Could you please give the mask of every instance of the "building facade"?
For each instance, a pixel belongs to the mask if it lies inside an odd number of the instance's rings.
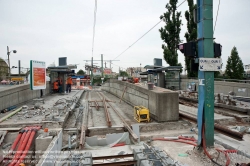
[[[9,68],[8,70],[8,65],[1,57],[0,60],[0,80],[2,80],[6,79],[6,76],[8,76],[8,75],[9,71],[8,73]]]

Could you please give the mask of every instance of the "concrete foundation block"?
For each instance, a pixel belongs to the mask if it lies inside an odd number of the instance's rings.
[[[101,88],[120,98],[122,94],[125,87],[127,87],[127,89],[124,94],[123,98],[124,100],[132,105],[141,105],[149,109],[151,118],[152,118],[159,122],[174,121],[179,120],[179,93],[175,91],[173,91],[158,87],[154,88],[154,90],[149,90],[145,87],[125,82],[119,81],[115,79],[110,79],[110,82],[105,83]]]
[[[141,166],[141,162],[142,160],[146,160],[147,158],[144,154],[140,153],[138,155],[137,153],[135,160],[137,160],[137,166]]]
[[[46,150],[53,139],[53,136],[43,137],[42,133],[41,135],[38,136],[35,141],[35,146],[36,158],[40,159],[39,158],[39,156],[43,154]]]
[[[140,166],[152,166],[152,165],[149,160],[142,160],[140,164]]]

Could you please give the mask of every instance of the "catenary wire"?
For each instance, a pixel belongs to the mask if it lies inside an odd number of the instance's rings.
[[[94,50],[94,46],[95,32],[96,19],[97,7],[97,0],[95,0],[95,4],[94,13],[94,19],[93,32],[92,46],[92,58],[93,56]]]
[[[177,6],[177,8],[181,6],[186,0],[184,0],[182,3]]]
[[[156,24],[152,27],[138,39],[133,43],[126,49],[116,57],[115,56],[114,61],[116,59],[124,53],[135,44],[148,33],[160,23],[163,21],[161,19],[158,23],[157,21],[157,24]]]
[[[218,7],[217,11],[215,23],[213,31],[213,35],[214,34],[216,26],[218,16],[220,4],[220,0],[219,1]]]
[[[145,33],[139,38],[134,42],[127,48],[117,56],[113,59],[115,60],[116,59],[123,54],[135,44],[147,34],[159,24],[163,21],[162,19],[158,22]],[[177,8],[181,6],[186,0],[182,1],[184,2],[180,2],[182,3],[178,5]]]

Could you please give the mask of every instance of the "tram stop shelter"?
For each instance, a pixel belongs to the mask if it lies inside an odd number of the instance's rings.
[[[180,85],[180,72],[183,67],[181,66],[169,66],[167,67],[161,66],[147,65],[143,68],[145,68],[148,70],[145,72],[140,73],[140,75],[147,75],[148,80],[146,81],[149,82],[156,84],[154,85],[156,86],[168,89],[175,90],[180,90],[181,86]]]
[[[62,92],[65,92],[66,90],[66,81],[68,76],[70,75],[74,75],[74,71],[71,66],[59,66],[55,67],[48,67],[48,71],[50,72],[50,83],[52,88],[51,91],[53,91],[53,84],[59,77],[62,81]]]

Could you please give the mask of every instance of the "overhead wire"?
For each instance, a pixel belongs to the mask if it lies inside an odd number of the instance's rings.
[[[218,16],[220,4],[220,0],[219,1],[219,2],[217,10],[216,18],[214,27],[213,31],[213,35],[214,34],[216,26]]]
[[[123,54],[135,44],[147,34],[159,24],[164,20],[162,19],[158,22],[145,33],[134,42],[127,48],[123,51],[117,56],[114,58],[114,60],[121,56]],[[181,6],[186,0],[184,0],[184,1],[180,3],[177,7],[177,8]]]
[[[145,33],[138,39],[134,42],[126,49],[116,57],[115,56],[114,61],[116,59],[124,53],[131,47],[135,44],[147,34],[160,23],[162,22],[162,19],[158,22]]]
[[[220,2],[220,0],[219,1],[217,11],[215,23],[213,30],[213,38],[214,36],[215,30],[218,16],[219,12]],[[209,52],[209,56],[213,50],[211,49],[213,45],[213,43],[212,43],[209,50],[211,50]]]
[[[186,0],[184,0],[182,3],[177,6],[177,8],[181,6]]]
[[[93,29],[93,33],[92,46],[92,58],[93,56],[94,50],[94,46],[95,32],[96,19],[97,7],[97,0],[95,0],[95,4],[94,13],[94,20]]]

